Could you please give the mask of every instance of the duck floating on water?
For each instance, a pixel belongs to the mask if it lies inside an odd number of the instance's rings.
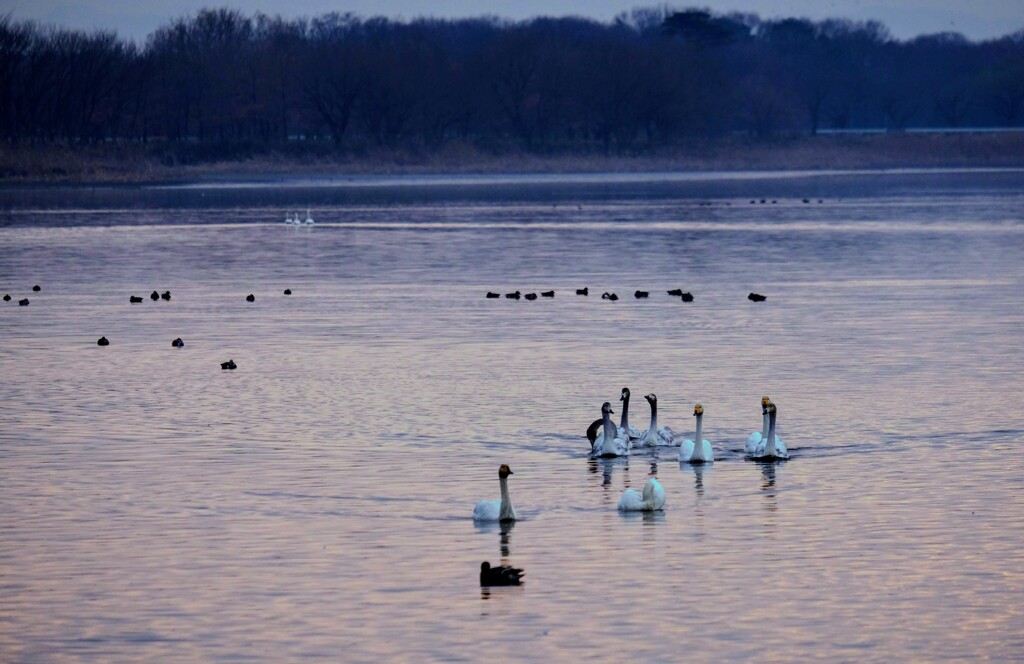
[[[500,298],[500,294],[498,293],[488,291],[486,295],[487,300],[488,299],[493,299]]]
[[[748,295],[747,299],[753,302],[763,302],[768,298],[765,296],[751,291]]]
[[[35,292],[39,292],[41,291],[41,287],[37,284],[32,287],[32,290]]]
[[[616,301],[620,298],[613,292],[604,292],[602,295],[602,299],[610,300],[612,301]]]
[[[283,292],[284,295],[291,295],[292,293],[291,289],[285,289]]]
[[[160,299],[160,295],[157,291],[153,291],[150,296],[151,301],[156,301]]]
[[[28,306],[31,302],[26,298],[19,300],[18,304],[20,305],[18,306]]]
[[[541,296],[543,297],[554,298],[555,294],[554,290],[548,290],[550,291],[545,291],[541,292]]]
[[[533,301],[537,299],[538,297],[536,293],[529,293],[525,295],[525,299],[529,301]]]
[[[143,302],[143,298],[138,296],[130,296],[130,303],[133,304],[137,303],[141,303]]]
[[[12,297],[8,294],[3,295],[3,299],[6,303],[7,302],[11,301]]]
[[[100,346],[108,346],[110,342],[109,341],[104,335],[97,340],[97,345]]]
[[[184,347],[184,343],[182,339],[180,337],[175,339],[172,342],[172,347],[179,348],[179,349]]]
[[[521,585],[524,574],[524,569],[507,566],[496,566],[492,567],[487,561],[481,562],[480,573],[480,585],[484,587],[491,586],[516,586]]]
[[[171,294],[169,290],[161,294],[161,298],[166,301],[170,301],[171,299]]]
[[[577,295],[588,296],[589,294],[589,287],[585,287],[581,289],[576,289],[576,291],[575,291]]]
[[[255,297],[254,294],[250,294],[246,297],[246,301],[251,303],[255,301]]]
[[[232,358],[231,360],[221,363],[221,370],[235,370],[237,367]]]
[[[516,300],[520,299],[520,290],[519,292],[518,290],[513,293],[509,293],[505,295],[505,298],[512,299],[516,299]]]
[[[649,293],[648,291],[644,291],[636,290],[634,294],[635,299],[647,298],[649,297]]]

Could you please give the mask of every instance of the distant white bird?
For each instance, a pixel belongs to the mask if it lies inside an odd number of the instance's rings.
[[[789,459],[788,451],[784,443],[775,434],[777,415],[777,408],[773,402],[768,401],[765,408],[769,421],[767,435],[755,447],[752,453],[748,452],[748,456],[754,459],[764,460],[781,459]]]
[[[651,406],[651,419],[649,428],[641,433],[639,440],[639,444],[650,447],[657,446],[669,446],[674,444],[674,433],[672,429],[668,427],[663,427],[659,429],[657,426],[657,396],[652,393],[644,396]]]
[[[478,501],[473,510],[473,520],[479,522],[490,522],[499,521],[504,522],[516,520],[517,516],[510,499],[507,481],[509,475],[514,474],[506,463],[499,467],[500,500],[484,500]]]
[[[666,499],[665,491],[656,478],[650,478],[644,486],[641,494],[632,489],[626,489],[618,504],[618,511],[654,511],[661,510],[664,506]]]
[[[312,225],[315,223],[312,217],[311,216],[309,208],[307,208],[307,213],[305,221],[306,226]]]
[[[609,402],[605,402],[602,406],[603,428],[603,433],[597,437],[591,451],[591,458],[630,456],[630,443],[628,439],[620,435],[611,418],[613,411]]]
[[[703,407],[699,402],[694,409],[694,415],[696,419],[696,430],[694,440],[685,439],[682,443],[680,449],[679,458],[680,462],[689,463],[710,463],[714,461],[714,456],[713,449],[709,441],[702,438],[702,427]]]

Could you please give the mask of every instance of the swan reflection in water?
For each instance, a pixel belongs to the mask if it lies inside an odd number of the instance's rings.
[[[602,475],[601,486],[607,490],[611,488],[614,468],[618,467],[623,469],[623,476],[624,486],[629,485],[629,461],[628,457],[621,457],[617,458],[596,458],[588,460],[588,473],[594,475],[601,473]]]
[[[511,533],[515,526],[515,522],[502,522],[500,525],[499,548],[500,554],[502,558],[502,564],[507,564],[505,559],[509,557],[510,551]]]
[[[776,484],[777,464],[772,462],[768,462],[759,464],[762,476],[762,482],[761,489],[764,493],[766,501],[765,506],[769,512],[774,512],[778,510],[777,499],[777,489]]]
[[[500,565],[504,565],[511,564],[506,560],[510,555],[511,534],[517,522],[513,521],[504,521],[502,522],[475,522],[476,532],[483,533],[493,533],[497,532],[499,535],[499,553],[501,557]]]
[[[705,473],[711,471],[713,466],[701,464],[693,464],[686,462],[679,462],[680,469],[684,472],[692,472],[694,476],[694,485],[696,494],[698,498],[703,498],[705,494],[704,477]]]

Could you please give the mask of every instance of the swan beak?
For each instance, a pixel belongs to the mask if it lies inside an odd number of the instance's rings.
[[[509,475],[511,475],[515,473],[509,469],[508,472]]]

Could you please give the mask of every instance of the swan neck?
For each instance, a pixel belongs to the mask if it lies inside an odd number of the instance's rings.
[[[628,416],[629,396],[627,395],[623,400],[622,412],[621,417],[621,428],[628,429]]]
[[[514,510],[510,499],[507,478],[499,477],[500,487],[500,500],[499,519],[502,521],[515,518]]]
[[[765,450],[765,456],[776,456],[775,432],[776,422],[776,413],[771,413],[769,420],[769,425],[767,437],[767,442]]]
[[[607,439],[614,439],[617,432],[615,430],[614,425],[609,414],[604,412],[603,417],[603,426],[604,434]]]
[[[649,430],[651,432],[655,432],[657,429],[657,406],[655,402],[651,402],[651,418]]]
[[[698,414],[696,417],[696,429],[694,443],[695,443],[695,447],[700,446],[701,449],[703,449],[702,444],[703,439],[702,436],[702,414]]]
[[[761,437],[762,435],[762,440],[767,440],[768,435],[769,423],[769,416],[766,410],[763,413],[763,423]]]

